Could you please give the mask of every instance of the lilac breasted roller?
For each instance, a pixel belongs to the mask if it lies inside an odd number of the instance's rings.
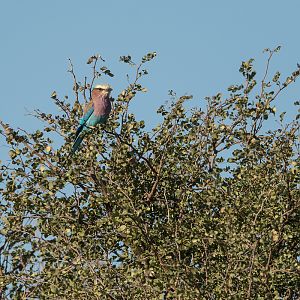
[[[71,154],[75,153],[83,139],[85,135],[89,130],[95,126],[100,123],[105,123],[109,116],[111,109],[111,104],[110,93],[113,89],[107,84],[103,84],[101,85],[96,85],[93,89],[91,95],[91,100],[84,109],[84,113],[82,117],[79,122],[79,126],[76,132],[74,144],[73,143]]]

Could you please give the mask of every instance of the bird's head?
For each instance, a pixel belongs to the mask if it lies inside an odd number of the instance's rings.
[[[96,85],[93,90],[94,91],[100,92],[100,93],[105,95],[108,96],[109,96],[112,90],[112,87],[108,84],[98,84],[100,85]]]

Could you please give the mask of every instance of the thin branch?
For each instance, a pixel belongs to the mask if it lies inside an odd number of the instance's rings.
[[[85,75],[84,82],[84,86],[83,95],[85,102],[86,105],[88,101],[88,99],[87,101],[86,94],[87,82],[87,78]]]
[[[162,168],[164,160],[164,155],[163,155],[160,161],[160,164],[156,175],[156,179],[152,187],[150,192],[147,196],[147,201],[153,200],[152,199],[157,189],[158,183],[159,183],[160,175]]]
[[[266,77],[267,77],[270,63],[272,57],[274,53],[274,51],[270,51],[270,52],[267,62],[266,66],[265,73],[261,82],[261,96],[259,97],[263,98],[264,89]]]
[[[70,72],[72,74],[74,85],[73,89],[75,93],[76,97],[76,101],[80,101],[79,100],[78,85],[76,77],[74,70],[74,68],[71,60],[69,57],[70,69],[67,71]]]
[[[252,275],[254,261],[255,257],[255,253],[258,243],[258,241],[254,241],[256,242],[254,243],[252,252],[250,264],[250,268],[248,278],[248,284],[247,299],[250,299],[251,297],[251,292],[253,280]]]
[[[111,134],[115,136],[123,143],[130,147],[134,152],[134,153],[138,155],[139,159],[140,159],[144,160],[152,172],[156,175],[158,173],[154,168],[148,159],[141,154],[132,144],[127,142],[123,139],[122,139],[121,135],[115,132],[108,131],[107,129],[104,129],[105,132]]]
[[[93,68],[93,76],[90,88],[89,90],[90,94],[90,99],[92,96],[92,90],[95,79],[98,78],[99,74],[96,70],[97,63],[99,58],[102,58],[98,55],[95,55],[94,58],[93,65],[92,70]]]

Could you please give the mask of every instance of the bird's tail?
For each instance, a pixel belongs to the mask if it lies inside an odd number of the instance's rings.
[[[71,154],[74,154],[77,150],[83,139],[83,136],[82,135],[78,135],[80,136],[76,136],[78,137],[76,138],[72,147]]]

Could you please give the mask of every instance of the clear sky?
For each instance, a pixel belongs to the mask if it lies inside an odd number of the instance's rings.
[[[23,127],[30,130],[40,125],[35,119],[26,115],[26,111],[38,108],[50,113],[55,113],[56,109],[50,99],[51,91],[56,90],[59,96],[71,95],[72,80],[67,70],[69,57],[73,62],[78,76],[89,75],[89,67],[86,63],[88,57],[99,52],[106,60],[107,65],[116,76],[105,80],[114,86],[114,97],[126,86],[126,73],[131,69],[119,62],[119,56],[130,54],[134,59],[138,60],[149,51],[157,51],[158,57],[148,65],[149,75],[143,81],[149,92],[136,98],[132,108],[135,113],[153,126],[157,121],[155,110],[168,99],[168,90],[173,89],[179,94],[194,94],[194,105],[200,104],[204,97],[225,91],[229,85],[240,82],[241,78],[238,72],[241,61],[252,57],[256,58],[257,71],[261,71],[266,57],[262,52],[263,48],[283,45],[282,51],[274,58],[272,71],[280,70],[286,75],[293,71],[300,60],[299,23],[300,0],[256,0],[247,1],[239,0],[185,0],[154,0],[150,1],[136,0],[118,1],[84,0],[53,0],[49,1],[33,0],[1,0],[0,5],[0,35],[1,39],[0,56],[1,107],[0,118],[16,127]],[[291,102],[299,98],[300,80],[278,101],[279,110],[286,109],[293,113]],[[1,140],[0,148],[4,146]]]

